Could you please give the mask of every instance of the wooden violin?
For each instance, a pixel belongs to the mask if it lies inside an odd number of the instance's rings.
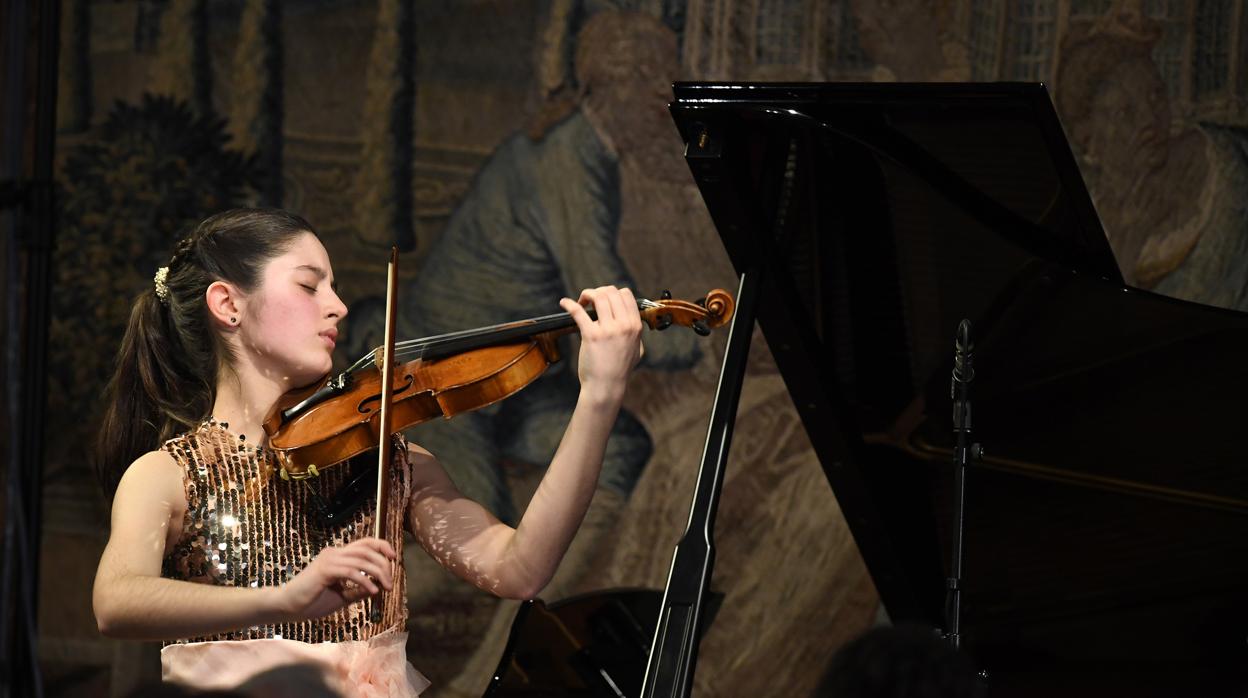
[[[394,343],[391,413],[389,431],[395,432],[437,417],[448,418],[498,402],[524,388],[560,358],[555,340],[578,329],[570,314],[561,313],[415,340]],[[267,416],[264,426],[284,480],[315,477],[319,471],[376,447],[381,433],[382,365],[386,353],[381,347],[364,356],[342,372],[284,396]],[[651,329],[662,330],[675,324],[689,327],[702,336],[729,322],[736,304],[728,292],[716,289],[697,302],[673,300],[666,291],[659,300],[637,300],[642,319]]]

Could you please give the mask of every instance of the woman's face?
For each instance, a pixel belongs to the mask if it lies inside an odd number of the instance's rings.
[[[334,278],[327,251],[316,236],[309,233],[299,236],[284,253],[270,260],[263,269],[259,287],[245,298],[245,312],[240,321],[239,341],[260,371],[293,387],[304,386],[327,374],[332,366],[332,354],[337,336],[337,325],[348,311],[334,289]]]

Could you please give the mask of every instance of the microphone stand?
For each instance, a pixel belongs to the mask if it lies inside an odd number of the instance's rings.
[[[983,455],[980,443],[969,443],[972,430],[972,412],[969,397],[970,383],[974,380],[973,355],[973,344],[970,339],[970,322],[964,318],[959,324],[955,344],[955,358],[951,381],[951,391],[953,422],[955,437],[954,461],[955,471],[954,510],[955,524],[953,535],[950,574],[947,578],[946,615],[946,640],[956,649],[960,648],[961,636],[960,631],[961,593],[963,558],[965,480],[967,467],[973,461],[978,461]]]

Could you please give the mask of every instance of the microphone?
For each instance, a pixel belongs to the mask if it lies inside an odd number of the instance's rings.
[[[951,378],[950,397],[952,402],[953,424],[955,432],[969,434],[972,429],[970,404],[968,398],[969,386],[975,375],[973,364],[973,344],[970,338],[971,323],[966,318],[959,323],[956,335],[954,365]],[[976,444],[971,449],[977,449]],[[959,441],[959,448],[963,445]]]
[[[973,344],[970,339],[970,321],[964,318],[959,324],[955,341],[955,358],[952,378],[955,383],[970,383],[974,378],[973,358],[972,356]]]

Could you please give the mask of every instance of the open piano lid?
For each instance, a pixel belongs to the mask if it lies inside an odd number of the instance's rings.
[[[990,684],[1011,694],[1070,687],[1069,676],[1134,676],[1159,691],[1196,685],[1218,690],[1241,683],[1248,660],[1248,472],[1241,436],[1248,390],[1248,315],[1184,302],[1125,287],[1045,88],[1036,84],[810,84],[774,85],[678,83],[671,109],[687,146],[687,160],[738,273],[761,264],[760,323],[891,619],[942,625],[952,514],[951,372],[954,334],[961,317],[972,320],[976,373],[971,389],[976,441],[983,441],[987,458],[968,473],[962,629],[965,647],[991,674]]]

